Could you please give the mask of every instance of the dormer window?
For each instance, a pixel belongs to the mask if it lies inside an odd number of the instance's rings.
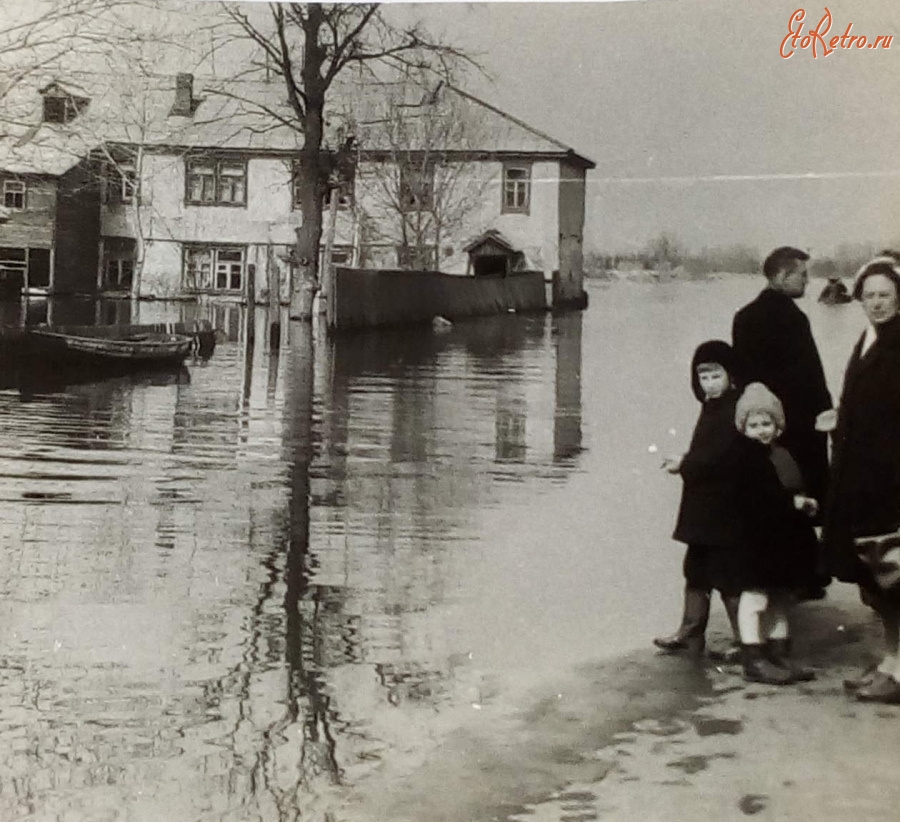
[[[72,121],[87,105],[89,101],[86,97],[79,96],[58,83],[53,83],[41,90],[43,97],[43,122],[64,124]]]

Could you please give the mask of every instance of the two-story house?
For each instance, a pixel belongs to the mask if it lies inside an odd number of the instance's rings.
[[[270,113],[287,108],[277,83],[196,84],[193,75],[181,74],[172,80],[158,78],[138,90],[126,83],[109,83],[89,91],[57,81],[33,92],[30,129],[0,141],[0,185],[4,198],[0,215],[0,276],[13,288],[50,293],[129,292],[139,297],[182,298],[199,294],[244,298],[251,292],[262,301],[275,289],[283,301],[290,293],[292,246],[301,219],[295,184],[301,133]],[[586,171],[595,164],[565,145],[464,91],[442,86],[424,106],[457,122],[478,123],[465,135],[448,131],[439,141],[414,130],[398,142],[372,117],[373,106],[346,100],[329,123],[333,131],[354,134],[354,155],[336,196],[333,262],[364,267],[425,268],[472,276],[520,269],[541,270],[554,281],[557,300],[577,300],[582,292],[582,245]]]

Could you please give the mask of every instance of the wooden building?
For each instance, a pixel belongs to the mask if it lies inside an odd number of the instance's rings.
[[[302,134],[270,115],[286,104],[278,83],[228,86],[182,74],[138,88],[122,80],[87,91],[57,81],[37,90],[29,112],[34,124],[28,131],[0,141],[0,171],[4,200],[0,218],[0,277],[8,286],[54,293],[129,293],[142,298],[175,299],[202,294],[225,298],[287,299],[290,292],[292,249],[301,219],[294,180]],[[373,112],[372,94],[347,93],[330,117],[333,131],[356,136],[355,158],[341,184],[334,234],[334,263],[362,267],[430,269],[466,276],[494,270],[501,256],[505,267],[543,271],[557,302],[576,302],[582,295],[582,250],[586,173],[595,164],[559,141],[459,89],[443,86],[423,105],[438,122],[477,121],[476,137],[463,146],[459,138],[412,133],[412,143],[391,145]],[[460,192],[453,221],[437,214],[449,202],[442,184],[451,173]],[[386,180],[397,187],[398,196],[378,199]],[[414,223],[420,229],[412,243],[408,236]]]

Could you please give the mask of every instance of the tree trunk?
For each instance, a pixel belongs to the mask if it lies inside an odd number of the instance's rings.
[[[296,275],[292,284],[290,318],[311,321],[313,300],[318,289],[318,263],[319,247],[322,231],[322,202],[327,176],[322,150],[324,131],[325,86],[321,68],[327,56],[319,41],[319,32],[324,22],[323,9],[317,4],[308,4],[303,24],[305,45],[301,72],[306,98],[302,121],[303,125],[304,144],[300,152],[300,165],[298,181],[298,195],[303,224],[296,230]]]

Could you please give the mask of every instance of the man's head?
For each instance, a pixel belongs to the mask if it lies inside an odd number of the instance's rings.
[[[795,299],[803,296],[808,280],[807,263],[810,257],[807,253],[799,249],[787,246],[783,246],[776,249],[769,254],[764,263],[763,270],[770,288],[778,292]]]

